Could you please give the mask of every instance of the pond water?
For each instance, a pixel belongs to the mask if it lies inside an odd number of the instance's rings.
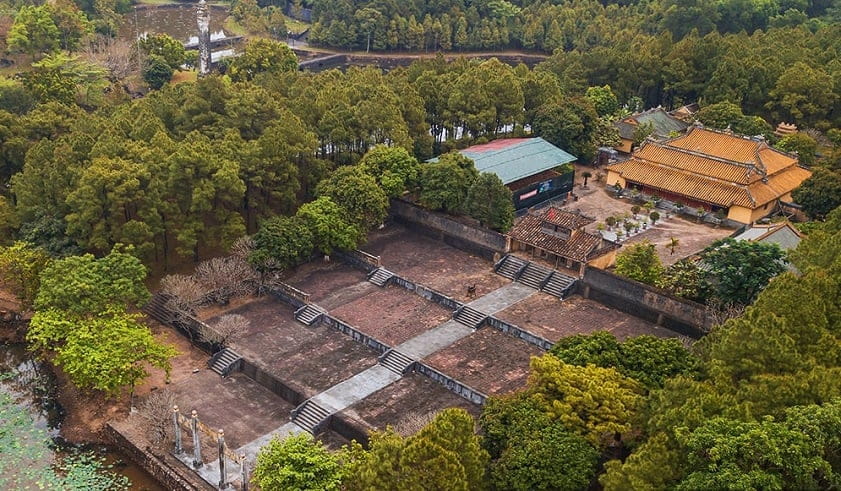
[[[91,445],[75,446],[64,442],[59,435],[60,427],[64,414],[56,399],[56,385],[52,374],[40,363],[34,360],[23,344],[0,344],[0,396],[9,396],[16,407],[24,409],[28,414],[31,428],[10,428],[26,434],[32,431],[44,431],[54,441],[49,450],[50,454],[42,457],[51,463],[71,453],[84,452],[99,458],[104,458],[105,463],[112,466],[113,471],[130,479],[132,490],[143,491],[163,491],[164,489],[148,474],[115,449],[101,445]],[[4,424],[12,423],[0,417],[0,432]]]
[[[119,32],[119,37],[126,39],[133,40],[145,34],[167,34],[183,42],[197,41],[197,26],[195,4],[186,4],[184,5],[144,6],[135,8],[134,12],[130,12],[124,16],[124,20]],[[223,38],[230,34],[224,30],[223,25],[228,13],[226,7],[214,6],[209,6],[211,39]]]

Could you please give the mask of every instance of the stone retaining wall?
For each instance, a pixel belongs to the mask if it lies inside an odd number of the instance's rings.
[[[486,395],[448,376],[421,362],[414,362],[414,370],[418,373],[425,376],[442,385],[449,390],[466,399],[478,405],[483,405],[487,399]]]
[[[504,253],[506,248],[506,241],[505,236],[491,230],[459,222],[443,214],[430,211],[411,203],[398,199],[392,199],[390,213],[394,220],[412,229],[434,237],[452,246],[481,256],[487,259],[494,260],[496,255]]]
[[[663,290],[595,268],[590,267],[585,270],[584,276],[578,283],[578,293],[585,297],[651,322],[679,333],[697,339],[702,337],[712,325],[712,320],[708,314],[704,305],[674,296]]]
[[[553,343],[546,339],[523,330],[516,326],[501,320],[490,315],[486,320],[487,324],[494,328],[499,330],[502,332],[539,347],[540,348],[547,351],[552,348]]]
[[[425,299],[436,303],[450,310],[454,311],[462,307],[462,303],[447,296],[441,293],[421,285],[415,283],[400,276],[395,274],[391,279],[393,283],[404,288],[409,291],[413,292]]]
[[[179,472],[178,469],[183,469],[192,474],[190,470],[181,466],[180,462],[169,465],[163,456],[159,457],[144,447],[142,443],[136,442],[126,433],[121,432],[113,423],[108,423],[103,430],[107,439],[134,462],[155,478],[165,489],[175,491],[200,491],[216,489],[199,479],[190,479],[186,473]]]
[[[381,354],[386,352],[391,349],[391,347],[370,336],[367,335],[347,324],[327,314],[321,315],[321,323],[338,330],[352,338],[355,341],[372,348]]]

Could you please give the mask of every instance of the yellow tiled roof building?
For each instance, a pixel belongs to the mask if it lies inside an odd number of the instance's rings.
[[[647,141],[627,160],[608,166],[606,184],[638,189],[642,192],[710,211],[724,211],[728,219],[741,223],[752,223],[774,211],[779,201],[791,202],[791,192],[812,174],[809,170],[800,166],[796,156],[773,148],[763,141],[693,126],[685,135],[661,142]]]

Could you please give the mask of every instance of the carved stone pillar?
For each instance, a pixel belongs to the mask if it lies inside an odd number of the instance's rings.
[[[183,450],[182,445],[182,440],[179,409],[177,405],[173,405],[173,412],[174,434],[175,443],[174,452],[177,454],[181,454]]]
[[[198,38],[199,52],[199,76],[204,76],[210,73],[211,63],[210,35],[209,26],[210,20],[209,11],[205,0],[200,0],[197,9]]]
[[[220,489],[224,489],[227,484],[226,467],[226,463],[224,450],[225,446],[224,437],[224,430],[220,429],[218,432],[218,452],[220,477],[219,486]]]
[[[203,463],[201,455],[201,451],[200,432],[198,426],[198,420],[197,413],[194,409],[191,414],[191,427],[193,439],[194,451],[193,466],[196,468],[202,467]]]

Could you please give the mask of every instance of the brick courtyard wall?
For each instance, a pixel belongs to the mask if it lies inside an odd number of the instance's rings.
[[[352,338],[353,340],[372,348],[382,354],[391,349],[391,347],[370,336],[363,333],[349,325],[329,315],[326,314],[321,317],[322,323],[336,329]]]
[[[544,338],[525,331],[514,325],[501,320],[490,315],[486,320],[487,324],[496,329],[540,348],[547,351],[552,348],[553,343]]]
[[[478,405],[483,405],[487,399],[486,395],[473,389],[466,385],[420,362],[415,362],[415,371],[444,386],[449,390],[466,399]]]
[[[340,412],[331,416],[329,420],[329,429],[337,433],[348,440],[355,440],[367,448],[368,440],[368,432],[364,424],[353,419]]]
[[[179,469],[186,470],[181,463],[176,461],[170,466],[165,455],[156,455],[143,443],[134,441],[129,434],[123,432],[113,423],[108,423],[103,430],[107,439],[134,462],[155,478],[165,489],[179,491],[209,490],[213,488],[194,476],[187,473],[179,472]]]
[[[261,368],[246,358],[242,358],[240,368],[242,373],[260,385],[289,403],[295,407],[304,402],[307,398],[304,394],[286,384],[272,374]]]
[[[377,266],[365,260],[358,255],[353,253],[353,251],[334,251],[333,255],[337,257],[342,261],[352,266],[369,273],[377,269]]]
[[[430,211],[408,202],[395,198],[391,203],[391,215],[394,220],[414,230],[434,237],[452,246],[481,256],[487,259],[493,260],[495,255],[504,253],[506,246],[505,236],[491,230],[465,224],[457,221],[443,214]]]
[[[280,288],[275,287],[271,286],[267,286],[263,288],[276,298],[287,304],[291,305],[296,309],[297,309],[307,304],[301,299],[294,296],[284,291]]]
[[[578,291],[582,296],[633,315],[692,338],[700,338],[711,326],[711,320],[704,305],[676,297],[663,290],[628,279],[600,269],[588,267],[583,278],[578,284]]]
[[[421,285],[417,284],[398,275],[395,275],[391,278],[391,282],[408,290],[427,300],[434,302],[450,310],[454,311],[462,307],[462,303],[447,296],[441,293]]]

